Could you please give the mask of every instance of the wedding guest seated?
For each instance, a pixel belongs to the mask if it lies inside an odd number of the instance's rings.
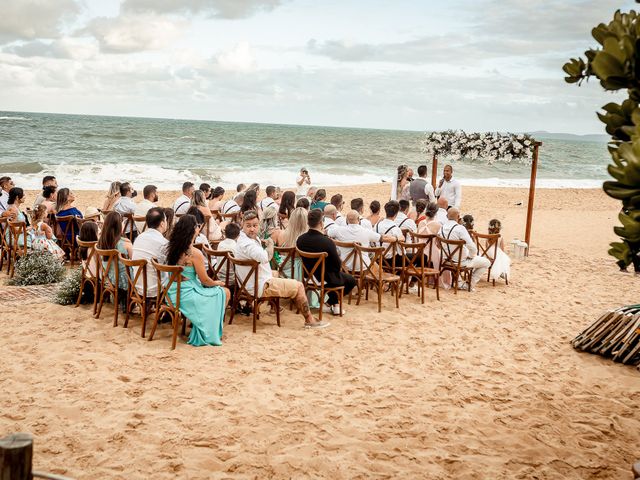
[[[309,210],[310,208],[310,203],[308,198],[307,197],[303,197],[299,199],[296,204],[296,208],[302,208],[306,210]]]
[[[381,205],[379,201],[375,200],[370,203],[369,209],[370,211],[370,216],[367,216],[367,220],[371,223],[372,227],[376,225],[380,221],[381,217],[380,215]]]
[[[163,213],[164,212],[167,224],[166,230],[163,234],[165,238],[169,239],[174,225],[175,215],[173,208],[167,207],[163,209]]]
[[[371,223],[368,219],[363,217],[364,211],[364,202],[362,198],[355,198],[351,200],[351,209],[356,211],[359,216],[359,222],[363,227],[367,229],[372,230],[373,227]],[[349,224],[348,219],[347,220],[347,224]]]
[[[323,228],[325,232],[329,237],[333,236],[332,230],[339,227],[336,221],[337,217],[337,210],[335,206],[331,204],[325,206],[323,214]]]
[[[260,210],[263,212],[267,208],[271,206],[275,206],[276,204],[275,200],[276,194],[276,187],[271,185],[267,186],[265,191],[266,197],[261,200],[258,205]]]
[[[305,198],[308,200],[309,204],[310,205],[313,201],[317,192],[317,187],[313,186],[312,186],[308,188],[307,193]]]
[[[198,189],[198,190],[202,192],[204,195],[205,200],[208,201],[211,197],[212,189],[210,185],[206,183],[201,183]]]
[[[395,219],[396,225],[401,229],[408,229],[413,232],[417,231],[416,223],[412,219],[408,217],[408,215],[410,208],[410,202],[406,200],[399,200],[399,211]]]
[[[72,216],[80,218],[83,218],[82,213],[74,206],[75,196],[73,192],[67,188],[58,189],[55,211],[56,209],[56,215],[60,217],[68,216]],[[67,227],[67,221],[61,221],[57,223],[60,232],[65,232]],[[67,233],[66,232],[67,241],[73,241],[75,244],[75,238],[72,238],[71,227]]]
[[[57,187],[53,186],[47,186],[43,188],[42,194],[43,200],[39,203],[45,206],[47,215],[55,213],[55,208],[57,192]]]
[[[209,210],[216,210],[220,211],[223,202],[222,199],[225,193],[225,188],[219,187],[215,187],[211,193],[211,197],[209,201]]]
[[[378,222],[374,227],[374,231],[384,237],[391,236],[395,237],[396,241],[405,240],[401,230],[396,223],[396,218],[399,212],[399,205],[398,201],[391,200],[385,204],[384,208],[386,217]],[[393,256],[393,249],[389,249],[384,255],[385,259],[391,259]],[[390,243],[383,240],[379,244],[386,249],[389,247]]]
[[[331,197],[330,202],[336,209],[336,214],[335,223],[339,226],[346,226],[346,221],[341,212],[344,205],[343,196],[340,194],[336,194]]]
[[[192,196],[189,210],[193,207],[200,211],[205,218],[206,219],[211,216],[211,212],[209,208],[208,209],[208,204],[204,193],[200,190],[195,190]]]
[[[448,200],[444,197],[439,197],[437,201],[438,211],[437,211],[435,219],[442,224],[446,223],[448,219],[447,216],[447,212],[449,207]]]
[[[128,214],[135,214],[136,208],[136,204],[133,199],[137,194],[137,193],[131,186],[129,182],[123,182],[120,187],[120,197],[114,205],[113,210],[121,214],[122,217]],[[134,240],[138,233],[135,225],[125,220],[124,225],[124,235],[128,237],[133,228],[132,236]]]
[[[257,203],[257,194],[256,190],[252,189],[248,189],[244,194],[243,201],[242,201],[240,210],[243,215],[249,211],[253,211],[260,215],[259,209]]]
[[[31,243],[31,247],[36,251],[47,251],[62,261],[65,255],[64,251],[57,244],[51,227],[45,222],[46,218],[46,206],[40,204],[32,212],[32,222],[33,226],[32,230],[33,236]]]
[[[236,255],[237,247],[237,241],[241,231],[239,223],[230,223],[226,225],[224,232],[225,234],[225,239],[220,242],[217,248],[218,251],[225,251],[229,252],[234,256]],[[235,272],[233,268],[228,269],[228,262],[225,262],[220,269],[218,273],[218,278],[222,281],[226,281],[227,269],[229,270],[229,285],[232,291],[235,289]]]
[[[236,258],[243,260],[253,260],[259,262],[258,273],[258,296],[269,296],[294,299],[295,304],[305,319],[305,328],[323,328],[330,325],[326,322],[320,322],[311,314],[307,300],[304,287],[301,282],[291,279],[286,279],[275,277],[270,267],[270,261],[273,256],[273,242],[270,238],[264,241],[266,249],[262,247],[261,241],[257,238],[260,224],[257,214],[253,212],[247,212],[242,221],[242,231],[238,237]],[[249,267],[238,267],[236,273],[243,281],[249,271]],[[253,276],[247,280],[246,288],[252,294],[255,287]]]
[[[465,240],[465,245],[463,248],[461,265],[473,269],[471,280],[472,291],[478,282],[486,273],[490,265],[490,261],[483,257],[477,255],[477,247],[465,227],[459,224],[460,217],[459,210],[452,206],[447,212],[448,220],[442,227],[439,233],[440,237],[449,240]],[[459,287],[463,290],[468,288],[465,282]],[[448,247],[443,246],[443,249]]]
[[[83,223],[80,229],[79,236],[78,234],[80,240],[86,242],[97,242],[99,238],[99,231],[98,224],[93,221],[88,221]],[[79,247],[79,254],[83,267],[88,269],[91,276],[95,278],[98,274],[98,263],[99,259],[94,255],[92,263],[87,265],[90,250],[84,247]],[[85,288],[83,291],[83,297],[87,297],[84,300],[93,302],[93,289],[90,284],[85,284]]]
[[[133,247],[129,239],[122,235],[122,217],[118,212],[112,211],[105,218],[98,242],[97,247],[100,249],[110,250],[115,249],[126,258],[131,259]],[[127,294],[128,286],[128,279],[125,266],[122,262],[118,261],[118,296],[120,305],[123,311],[126,311]],[[115,285],[116,279],[115,267],[113,264],[107,273],[111,282]],[[105,268],[109,260],[101,259]]]
[[[462,217],[462,224],[467,230],[470,234],[472,234],[474,229],[474,219],[472,215],[468,214],[467,214]]]
[[[176,215],[185,214],[189,208],[191,204],[191,199],[195,190],[195,185],[191,182],[184,182],[182,188],[182,194],[174,203],[173,209]]]
[[[236,189],[236,193],[240,193],[245,191],[246,189],[246,185],[243,183],[241,183],[237,185]]]
[[[277,236],[271,236],[277,246],[282,247],[295,247],[299,236],[307,232],[308,228],[307,221],[307,210],[301,207],[300,207],[293,210],[290,216],[289,221],[285,229],[281,230]]]
[[[102,211],[107,212],[112,211],[114,206],[116,202],[120,196],[120,181],[115,181],[111,183],[102,206]]]
[[[205,218],[201,211],[197,207],[193,206],[185,213],[194,216],[196,220],[197,230],[197,234],[194,240],[194,245],[200,244],[205,245],[210,248],[210,244],[205,234],[203,233],[205,221]]]
[[[277,245],[277,237],[281,231],[278,227],[277,222],[277,203],[271,206],[266,208],[262,213],[260,224],[259,239],[273,238]]]
[[[341,272],[342,262],[334,242],[323,233],[323,218],[322,213],[318,210],[311,210],[308,214],[307,219],[309,230],[298,238],[296,245],[299,250],[312,253],[319,253],[323,252],[328,254],[325,260],[324,277],[325,285],[330,288],[337,287],[344,287],[344,295],[348,295],[356,285],[356,280],[352,275]],[[327,312],[336,315],[341,315],[338,296],[336,292],[329,292],[327,304],[323,306],[323,312]],[[302,258],[302,261],[305,265],[307,269],[312,269],[315,259]],[[317,280],[321,280],[321,271],[316,270],[314,274]],[[342,313],[345,314],[344,307]]]
[[[430,202],[426,207],[424,214],[424,219],[418,225],[418,234],[432,234],[437,235],[442,225],[436,218],[438,207],[436,203]]]
[[[22,188],[14,187],[9,190],[8,205],[6,210],[2,213],[1,217],[7,217],[9,221],[16,222],[24,222],[28,228],[30,225],[30,219],[22,212],[21,207],[24,203],[25,194]],[[31,236],[27,234],[26,239],[24,234],[21,234],[18,238],[18,246],[21,247],[27,242],[27,246],[31,247]],[[5,239],[9,240],[11,233],[7,227],[5,234]]]
[[[373,230],[363,226],[360,222],[360,215],[357,211],[353,210],[348,212],[346,217],[347,227],[339,227],[332,230],[331,238],[341,242],[350,242],[357,243],[362,246],[368,247],[373,244],[383,241],[390,243],[397,242],[396,236],[390,235],[382,235],[373,231]],[[363,255],[360,262],[355,262],[355,256],[348,258],[353,249],[346,247],[338,247],[338,251],[343,262],[348,262],[346,265],[348,269],[352,270],[356,268],[360,270],[364,270],[364,265],[370,265],[370,260],[368,255]]]
[[[425,211],[427,207],[428,201],[424,199],[420,199],[415,202],[415,211],[413,215],[410,215],[410,218],[414,219],[417,226],[426,219]]]
[[[150,209],[156,207],[159,199],[157,191],[157,187],[154,185],[146,185],[143,190],[143,198],[136,206],[134,213],[134,215],[140,217],[145,216]],[[142,232],[144,228],[144,222],[136,222],[136,228],[138,232]]]
[[[45,201],[44,189],[48,187],[54,187],[54,191],[58,189],[57,181],[55,176],[44,176],[42,182],[43,192],[37,196],[33,206],[33,210],[34,209]]]
[[[291,213],[295,208],[296,196],[294,192],[290,191],[285,191],[282,196],[278,213],[278,217],[280,228],[283,229],[286,227],[289,217]]]
[[[208,276],[205,266],[205,258],[202,252],[192,246],[197,230],[196,220],[193,215],[186,214],[176,223],[166,248],[166,265],[183,266],[182,278],[180,289],[180,311],[190,322],[192,326],[187,344],[195,346],[214,345],[218,346],[222,344],[223,327],[226,307],[230,297],[230,293],[221,281],[215,281]],[[177,284],[173,283],[168,291],[168,296],[174,304],[177,300]]]
[[[16,186],[13,181],[9,176],[0,177],[0,214],[4,213],[7,210],[8,206],[9,191]]]
[[[163,235],[167,229],[167,220],[163,209],[159,207],[152,207],[146,213],[145,219],[147,226],[146,230],[138,235],[133,244],[132,251],[132,260],[138,260],[145,259],[148,263],[146,272],[147,282],[147,297],[156,297],[158,292],[156,273],[151,264],[151,259],[155,259],[160,263],[165,263],[165,248],[169,241]],[[142,276],[136,284],[136,290],[141,294],[143,293]]]
[[[320,188],[316,192],[314,196],[313,201],[310,205],[310,209],[318,209],[324,212],[324,208],[328,203],[325,201],[327,196],[325,189]]]
[[[241,209],[241,205],[243,204],[244,200],[244,193],[241,192],[236,194],[233,198],[228,200],[221,205],[220,213],[225,214],[240,213]]]

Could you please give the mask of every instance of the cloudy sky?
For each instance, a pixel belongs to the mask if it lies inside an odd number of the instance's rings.
[[[615,97],[602,91],[596,81],[579,88],[563,83],[563,62],[595,44],[589,30],[600,22],[608,22],[616,8],[631,9],[634,1],[588,0],[393,0],[322,0],[13,0],[4,2],[0,19],[0,109],[7,110],[221,120],[424,130],[459,128],[474,130],[548,131],[578,133],[602,133],[593,111]]]

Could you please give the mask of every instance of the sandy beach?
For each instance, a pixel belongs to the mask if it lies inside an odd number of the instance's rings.
[[[90,306],[64,307],[41,301],[12,301],[7,294],[12,287],[0,286],[0,303],[5,334],[0,341],[5,360],[0,365],[0,428],[2,432],[30,432],[35,436],[34,468],[82,479],[332,478],[523,479],[631,479],[630,466],[640,455],[640,371],[599,357],[574,351],[568,342],[607,309],[638,302],[638,279],[620,272],[607,252],[620,204],[597,190],[537,190],[530,258],[514,261],[509,286],[481,282],[474,293],[443,291],[439,303],[430,289],[424,306],[416,296],[403,296],[399,311],[387,294],[380,315],[374,301],[347,307],[347,314],[322,331],[304,331],[301,319],[287,309],[279,329],[274,316],[263,315],[253,335],[249,318],[239,317],[224,329],[223,347],[189,347],[181,338],[176,351],[170,351],[170,328],[160,328],[152,343],[140,338],[140,319],[134,315],[128,329],[111,326],[112,305],[107,305],[100,320],[93,319]],[[473,213],[480,232],[494,216],[503,222],[505,242],[524,237],[527,194],[526,189],[464,188],[463,213]],[[329,188],[328,195],[341,191],[347,200],[360,195],[366,201],[388,198],[388,184]],[[103,192],[77,191],[78,208],[102,205]],[[171,205],[179,192],[161,192],[160,204]],[[34,192],[28,192],[26,206],[33,204]]]

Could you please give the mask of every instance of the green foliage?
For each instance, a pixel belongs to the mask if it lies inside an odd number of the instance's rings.
[[[606,194],[622,202],[622,210],[618,217],[622,226],[615,226],[614,231],[623,241],[611,243],[609,254],[615,257],[621,267],[626,267],[632,262],[632,258],[640,252],[640,51],[640,15],[634,11],[623,13],[618,10],[609,24],[600,24],[592,30],[592,35],[601,47],[585,51],[585,59],[572,59],[564,65],[563,69],[566,74],[565,81],[580,84],[585,80],[595,76],[605,90],[614,91],[626,89],[628,96],[621,104],[609,103],[602,107],[603,113],[598,113],[599,119],[605,124],[607,133],[612,137],[608,147],[613,163],[608,166],[608,172],[615,180],[604,182],[603,187]]]
[[[46,251],[34,251],[20,258],[17,262],[15,268],[15,275],[9,282],[10,285],[22,286],[33,285],[40,285],[60,282],[64,277],[65,273],[65,269],[60,260],[50,253]]]
[[[68,305],[75,304],[79,293],[82,276],[82,271],[81,267],[77,267],[69,273],[60,285],[54,297],[53,301],[58,304],[63,305]]]

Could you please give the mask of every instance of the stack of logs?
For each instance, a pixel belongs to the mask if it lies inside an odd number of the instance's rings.
[[[619,308],[606,313],[580,334],[571,342],[574,348],[607,357],[611,357],[614,361],[632,365],[640,365],[640,304]]]

